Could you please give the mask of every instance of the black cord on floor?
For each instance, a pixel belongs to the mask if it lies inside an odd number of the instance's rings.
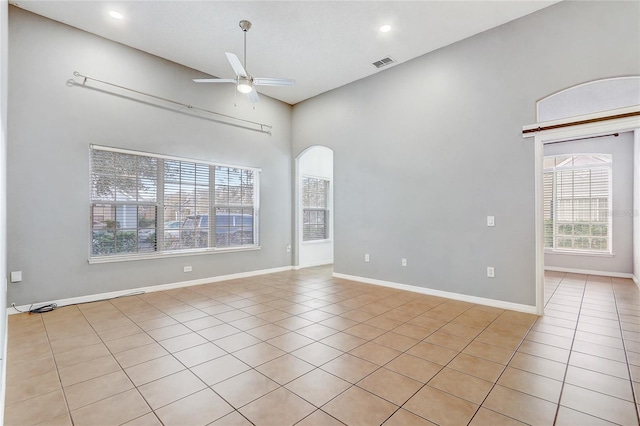
[[[39,314],[48,312],[52,311],[57,308],[57,304],[53,303],[41,306],[37,308],[33,308],[32,309],[33,305],[32,303],[27,311],[21,311],[16,307],[15,303],[10,304],[17,312],[22,313],[28,312],[30,314]]]
[[[57,304],[53,303],[52,304],[48,304],[37,308],[31,309],[29,311],[30,314],[43,313],[49,312],[52,311],[57,308]]]
[[[16,307],[15,303],[10,304],[17,312],[22,313],[28,312],[30,314],[39,314],[49,312],[54,310],[59,306],[55,303],[53,303],[41,306],[37,308],[33,308],[33,304],[30,305],[29,309],[25,311],[21,311]],[[83,303],[91,303],[110,300],[137,295],[143,294],[147,293],[144,291],[134,291],[126,294],[109,298],[95,300],[88,302],[80,302]],[[71,306],[81,304],[79,303],[74,303],[67,305],[62,306]]]

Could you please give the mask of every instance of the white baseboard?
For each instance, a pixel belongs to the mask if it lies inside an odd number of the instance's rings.
[[[302,264],[293,267],[294,270],[298,270],[306,268],[314,267],[319,266],[324,266],[333,264],[333,260],[322,260],[315,262]]]
[[[636,275],[632,275],[632,278],[635,283],[638,287],[640,290],[640,281]]]
[[[365,277],[353,276],[334,272],[333,277],[359,282],[387,287],[429,295],[483,305],[533,314],[538,314],[535,306],[526,305],[503,301],[461,294],[404,284],[367,278]]]
[[[621,273],[604,271],[588,270],[568,268],[559,267],[545,266],[545,271],[549,271],[570,273],[588,275],[605,276],[619,278],[628,278],[633,279],[637,282],[637,278],[635,278],[633,274],[629,273]]]
[[[153,286],[143,287],[117,291],[56,300],[18,306],[14,310],[13,306],[6,309],[10,315],[20,313],[17,311],[28,311],[31,307],[35,308],[53,303],[57,304],[59,307],[76,304],[99,301],[129,295],[136,293],[143,293],[160,291],[224,281],[274,273],[288,271],[292,270],[292,266],[280,267],[239,273],[179,282],[173,283],[161,284]]]

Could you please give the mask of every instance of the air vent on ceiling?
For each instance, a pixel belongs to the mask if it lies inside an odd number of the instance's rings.
[[[386,57],[381,59],[375,62],[373,62],[373,65],[377,68],[381,68],[397,62],[394,59],[389,56]]]

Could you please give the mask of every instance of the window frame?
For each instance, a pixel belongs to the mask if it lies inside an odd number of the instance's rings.
[[[88,209],[89,213],[88,263],[92,264],[176,257],[245,251],[261,250],[259,234],[260,202],[260,168],[221,163],[204,160],[173,156],[92,144],[89,147],[89,175],[90,189]],[[93,251],[93,206],[102,204],[107,205],[130,204],[135,205],[156,206],[156,235],[165,235],[164,221],[165,200],[164,187],[165,182],[164,173],[164,160],[186,162],[209,166],[210,173],[209,200],[209,247],[188,249],[168,250],[164,249],[164,238],[156,238],[156,249],[152,252],[141,252],[94,256]],[[94,150],[103,151],[154,158],[158,160],[156,187],[156,202],[122,202],[116,201],[94,200],[93,195],[92,171],[93,163],[91,156]],[[211,214],[216,212],[214,174],[217,167],[245,170],[253,172],[253,244],[216,247],[211,230],[215,230],[215,218],[211,219]]]
[[[544,181],[545,174],[552,173],[551,191],[552,241],[552,247],[546,247],[546,237],[544,221],[545,217],[543,213],[543,237],[542,242],[544,253],[549,254],[574,255],[583,256],[614,257],[613,244],[613,154],[603,153],[581,153],[574,153],[556,154],[543,156],[543,161],[549,158],[566,157],[593,156],[601,156],[609,158],[609,163],[565,166],[559,167],[555,165],[552,167],[543,168],[542,173],[542,189],[543,195],[542,204],[543,212],[545,212]],[[608,205],[607,210],[607,250],[601,250],[574,248],[560,248],[556,247],[557,242],[556,221],[558,213],[556,209],[558,205],[557,194],[557,173],[563,171],[595,170],[594,169],[607,169],[607,201]],[[590,196],[589,200],[591,205],[594,198]],[[594,238],[593,234],[589,234],[588,238]],[[589,225],[594,224],[590,218]]]
[[[331,235],[331,228],[332,224],[331,217],[331,202],[332,198],[331,194],[332,188],[332,180],[326,177],[304,174],[301,179],[301,197],[300,236],[302,244],[311,244],[324,243],[332,241]],[[326,204],[325,208],[309,207],[305,207],[304,203],[305,183],[305,179],[310,179],[321,180],[327,182]],[[324,212],[325,220],[324,218],[325,238],[305,240],[304,237],[305,234],[304,229],[304,219],[305,211],[320,211]]]

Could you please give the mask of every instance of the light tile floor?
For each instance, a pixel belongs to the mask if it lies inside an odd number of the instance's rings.
[[[43,315],[11,315],[9,321],[5,425],[251,425],[516,425],[637,425],[640,384],[640,291],[630,280],[558,273],[546,274],[546,314],[542,317],[331,278],[331,268],[321,267],[64,307]]]

